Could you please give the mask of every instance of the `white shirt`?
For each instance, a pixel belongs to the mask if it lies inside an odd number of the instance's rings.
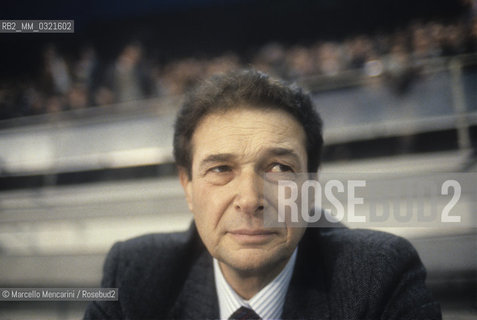
[[[253,309],[263,320],[281,319],[285,298],[293,272],[296,259],[297,250],[296,248],[291,257],[282,271],[267,285],[249,300],[242,299],[232,288],[225,279],[220,268],[218,261],[214,257],[214,271],[216,287],[218,298],[220,314],[220,319],[227,319],[238,309],[243,306]]]

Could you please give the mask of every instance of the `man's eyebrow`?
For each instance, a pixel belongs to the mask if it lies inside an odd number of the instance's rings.
[[[285,148],[271,148],[266,151],[266,154],[272,156],[291,156],[293,159],[299,163],[300,163],[300,158],[296,152],[294,150]]]
[[[219,153],[217,154],[211,154],[205,157],[200,163],[199,168],[203,168],[211,163],[220,162],[225,162],[230,161],[237,158],[237,155],[230,153]],[[296,152],[292,149],[284,148],[271,148],[264,151],[264,155],[269,157],[274,156],[285,156],[290,157],[300,165],[300,158]]]
[[[217,154],[213,154],[209,155],[202,160],[199,167],[201,167],[201,168],[205,166],[209,163],[217,162],[230,161],[230,160],[235,158],[235,155],[234,155],[230,153],[221,153]]]

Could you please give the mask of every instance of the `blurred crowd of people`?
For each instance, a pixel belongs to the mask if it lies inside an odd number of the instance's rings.
[[[37,81],[20,83],[3,80],[0,84],[0,119],[70,110],[79,110],[91,107],[170,95],[180,95],[199,79],[215,73],[243,67],[253,67],[271,74],[291,80],[318,75],[333,77],[349,70],[360,72],[365,77],[388,76],[396,81],[396,88],[400,90],[404,79],[424,61],[430,58],[452,56],[467,53],[477,52],[477,19],[473,18],[451,23],[432,22],[415,23],[391,33],[363,34],[339,41],[317,41],[308,45],[298,45],[288,46],[278,43],[268,43],[259,48],[249,57],[239,56],[232,52],[208,59],[191,57],[160,64],[148,55],[147,49],[139,43],[130,43],[123,48],[114,61],[104,62],[99,59],[94,47],[84,47],[75,59],[66,59],[53,44],[44,49],[41,76]]]

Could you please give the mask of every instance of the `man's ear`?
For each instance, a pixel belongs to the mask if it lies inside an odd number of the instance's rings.
[[[183,167],[179,167],[178,170],[179,175],[179,179],[184,191],[187,203],[190,211],[193,212],[193,207],[192,202],[193,204],[192,187],[191,180],[187,172],[187,169]]]

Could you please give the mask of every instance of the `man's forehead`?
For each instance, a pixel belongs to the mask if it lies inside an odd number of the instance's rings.
[[[249,128],[255,129],[257,126],[262,127],[271,127],[275,130],[282,128],[282,129],[295,128],[304,130],[302,125],[295,118],[295,117],[286,111],[277,108],[255,107],[248,105],[240,105],[227,110],[222,110],[210,113],[204,116],[197,125],[194,134],[199,130],[206,126],[224,127],[241,130],[245,130]],[[233,126],[229,126],[232,122]]]
[[[301,124],[285,111],[273,109],[263,109],[241,108],[208,115],[200,122],[194,133],[192,141],[192,152],[199,151],[202,156],[225,153],[234,154],[266,152],[267,149],[282,150],[292,150],[299,154],[304,150],[305,144],[305,135]]]

